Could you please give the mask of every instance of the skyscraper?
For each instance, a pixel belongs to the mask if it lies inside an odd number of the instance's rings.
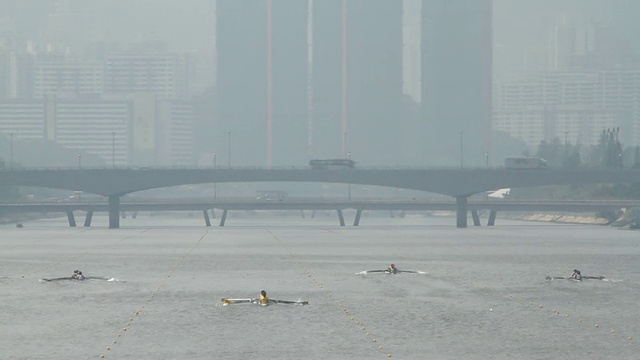
[[[307,162],[307,24],[308,6],[306,1],[289,0],[217,0],[217,109],[216,152],[223,156],[231,146],[233,164],[256,165],[301,165]]]
[[[270,25],[270,44],[267,48],[268,64],[271,63],[268,89],[268,99],[271,103],[271,117],[266,119],[271,123],[271,164],[275,165],[302,166],[308,164],[308,106],[307,102],[308,70],[308,55],[307,36],[308,2],[297,0],[270,0],[271,8],[269,19]]]
[[[322,0],[313,2],[313,135],[313,148],[318,157],[346,157],[349,152],[357,162],[388,165],[398,163],[399,147],[398,127],[402,109],[402,2],[379,0]]]
[[[425,139],[425,159],[428,164],[443,165],[466,164],[470,166],[476,166],[485,164],[487,154],[491,157],[492,37],[492,0],[423,0],[422,6],[423,18],[422,45],[422,103]]]
[[[312,8],[312,47],[313,55],[311,59],[312,66],[311,83],[312,106],[311,145],[310,151],[313,158],[331,158],[346,157],[346,150],[343,143],[343,133],[347,130],[343,123],[346,118],[346,111],[343,115],[343,71],[347,68],[343,69],[343,63],[346,59],[343,53],[344,29],[346,18],[343,19],[343,0],[314,0]]]
[[[212,139],[214,151],[219,154],[221,159],[230,159],[233,165],[266,165],[267,131],[267,98],[266,27],[267,23],[266,8],[266,1],[246,0],[218,0],[216,12],[217,80],[216,123],[217,127]]]

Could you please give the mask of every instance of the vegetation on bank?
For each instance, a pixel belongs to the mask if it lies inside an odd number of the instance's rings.
[[[551,142],[542,141],[539,145],[535,156],[545,159],[551,168],[571,169],[580,168],[602,168],[607,169],[640,168],[640,147],[636,146],[625,148],[621,142],[620,127],[609,129],[605,129],[601,132],[598,144],[590,147],[569,143],[565,137],[564,145],[557,136]],[[548,186],[531,189],[518,189],[517,193],[527,197],[562,199],[640,199],[640,184],[585,184],[570,186]]]

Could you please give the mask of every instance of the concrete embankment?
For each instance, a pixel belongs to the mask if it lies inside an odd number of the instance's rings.
[[[530,221],[576,224],[606,225],[610,223],[609,219],[581,214],[580,215],[572,214],[544,213],[537,213],[533,214],[529,213],[523,214],[506,213],[499,217],[507,219],[514,219]]]
[[[530,221],[575,224],[603,225],[607,225],[612,221],[608,219],[597,217],[593,215],[560,213],[534,213],[512,212],[498,212],[497,219],[504,219]],[[432,211],[430,216],[441,216],[454,217],[456,216],[455,212],[449,211]],[[486,213],[480,213],[481,217],[486,217]],[[471,219],[470,213],[468,218]]]

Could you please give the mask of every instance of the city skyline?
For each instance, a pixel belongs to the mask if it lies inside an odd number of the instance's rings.
[[[534,9],[529,1],[484,0],[480,2],[432,0],[383,1],[341,0],[310,1],[288,0],[195,0],[183,2],[138,0],[131,3],[126,15],[117,11],[126,2],[60,0],[44,2],[2,0],[0,6],[5,12],[0,18],[0,98],[7,99],[120,96],[124,98],[148,92],[164,98],[189,102],[194,142],[190,162],[195,164],[216,154],[223,160],[233,151],[235,165],[304,165],[312,158],[352,157],[362,165],[455,165],[463,157],[468,166],[500,162],[500,158],[526,148],[535,151],[536,141],[564,137],[587,145],[597,140],[598,126],[623,126],[629,146],[640,141],[640,116],[634,115],[635,103],[622,101],[587,133],[583,125],[546,125],[540,133],[523,131],[522,121],[529,125],[563,118],[518,115],[535,104],[514,97],[519,92],[498,90],[522,81],[534,84],[552,71],[564,79],[580,79],[570,73],[586,73],[637,68],[638,42],[628,34],[635,27],[627,12],[637,6],[625,0],[613,0],[606,6],[599,0],[542,2]],[[154,140],[156,155],[169,153],[170,139],[157,132]],[[494,141],[495,131],[504,131],[522,143],[516,147],[504,147],[504,141]],[[0,125],[0,132],[15,131],[16,121]],[[570,114],[571,121],[586,125],[587,117]],[[117,18],[123,26],[105,26]],[[500,99],[490,98],[499,91]]]

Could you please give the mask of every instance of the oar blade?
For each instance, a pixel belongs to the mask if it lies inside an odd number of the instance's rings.
[[[221,301],[223,304],[223,306],[230,305],[228,304],[246,303],[250,303],[254,301],[254,299],[247,298],[245,299],[236,299],[222,298]]]

